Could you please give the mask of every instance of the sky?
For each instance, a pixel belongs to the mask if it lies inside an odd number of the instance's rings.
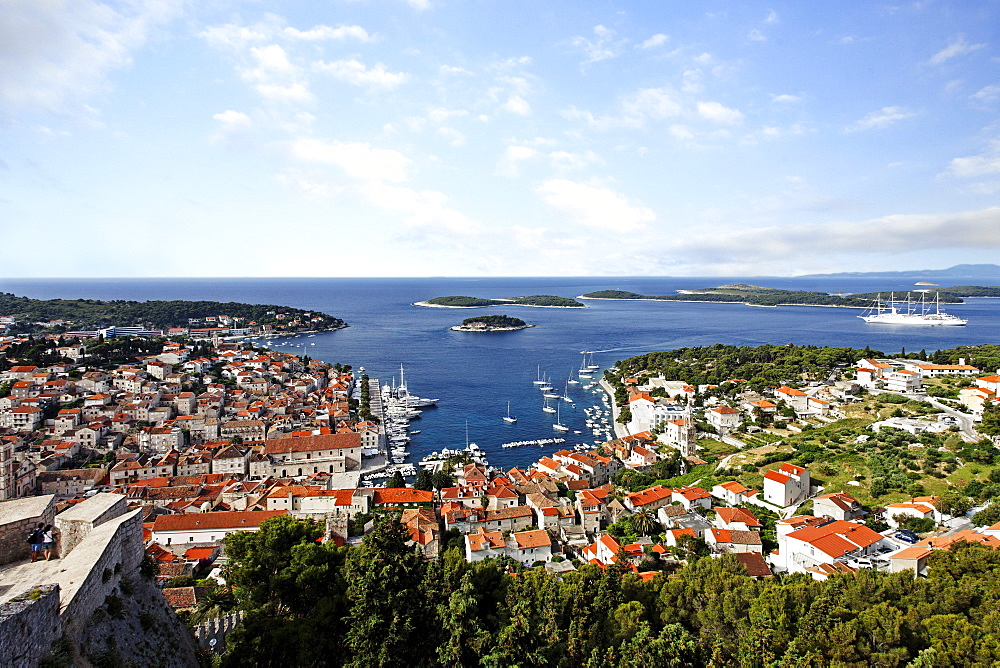
[[[386,0],[239,1],[233,0],[0,0],[0,275],[8,277],[192,276],[791,276],[810,273],[918,269],[1000,261],[1000,5],[996,0],[892,2],[773,2]]]

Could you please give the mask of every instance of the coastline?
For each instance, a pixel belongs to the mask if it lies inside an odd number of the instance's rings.
[[[497,304],[478,306],[456,306],[433,304],[426,301],[420,301],[411,303],[412,306],[431,308],[456,309],[502,308],[507,306],[526,307],[562,309],[571,309],[590,308],[585,305],[579,306],[551,306],[531,304],[524,304],[514,303],[510,298],[498,298],[494,301],[503,301],[509,303],[502,305]]]
[[[465,327],[461,325],[452,326],[449,329],[453,331],[476,333],[487,333],[506,332],[517,331],[529,328],[536,327],[536,325],[530,324],[526,324],[522,326],[512,327],[471,328]]]
[[[577,296],[577,299],[599,300],[610,301],[633,301],[694,303],[729,304],[739,304],[752,307],[757,307],[776,308],[780,306],[793,306],[827,308],[844,309],[859,309],[864,310],[870,307],[865,306],[858,306],[823,304],[793,303],[765,304],[755,304],[743,301],[698,300],[684,299],[659,299],[649,298],[635,299],[613,298],[597,298],[593,297]]]

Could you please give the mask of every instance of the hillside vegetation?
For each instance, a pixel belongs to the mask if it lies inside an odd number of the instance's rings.
[[[505,328],[526,327],[527,323],[521,319],[504,315],[487,315],[485,316],[475,317],[464,319],[461,326],[468,326],[477,323],[481,323],[491,328]]]
[[[465,296],[452,296],[438,297],[426,300],[425,303],[431,305],[455,307],[476,307],[516,305],[554,307],[585,307],[587,306],[573,299],[552,295],[533,295],[517,297],[509,299],[490,299]]]
[[[315,543],[322,530],[312,522],[283,517],[267,520],[258,532],[237,532],[225,539],[229,563],[227,577],[245,614],[243,625],[228,637],[222,666],[279,665],[543,666],[635,668],[649,666],[925,666],[996,665],[1000,658],[1000,553],[968,544],[930,556],[928,578],[914,578],[911,572],[891,574],[870,569],[817,582],[805,575],[753,580],[735,557],[703,558],[688,553],[689,564],[670,578],[660,575],[647,583],[616,564],[605,570],[587,564],[557,577],[539,569],[528,570],[509,560],[485,560],[468,565],[457,548],[447,551],[442,559],[427,561],[406,546],[408,531],[390,516],[382,519],[360,547],[336,547],[333,542]],[[671,569],[652,556],[644,566]]]
[[[14,316],[19,322],[30,323],[63,320],[72,324],[72,328],[80,330],[111,326],[142,326],[152,328],[187,327],[190,319],[202,320],[207,317],[222,315],[243,319],[242,325],[254,321],[259,325],[270,324],[287,326],[288,322],[299,318],[312,329],[332,329],[347,326],[343,320],[324,313],[275,305],[228,302],[171,300],[133,301],[121,300],[105,301],[89,299],[61,299],[39,300],[0,292],[0,315]],[[316,316],[322,320],[314,324],[309,321]]]
[[[820,292],[789,290],[744,284],[732,284],[709,288],[702,288],[669,295],[646,295],[622,290],[603,290],[584,294],[582,298],[603,299],[720,302],[739,302],[759,306],[798,305],[833,306],[861,308],[868,308],[880,293],[883,298],[888,298],[890,291],[842,295]],[[963,297],[1000,297],[1000,287],[968,286],[938,288],[926,293],[926,301],[935,301],[935,293],[940,293],[940,303],[963,303]],[[921,293],[913,289],[910,296],[915,303],[920,301]],[[894,292],[896,297],[905,299],[905,292]]]

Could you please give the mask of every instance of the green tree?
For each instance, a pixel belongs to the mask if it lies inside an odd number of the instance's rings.
[[[346,567],[346,578],[349,583],[347,595],[351,605],[346,621],[348,629],[345,640],[353,655],[349,665],[360,667],[393,665],[397,664],[422,665],[429,661],[427,641],[432,636],[425,627],[426,623],[434,624],[436,617],[423,608],[420,587],[425,565],[422,557],[406,545],[410,535],[395,515],[382,516],[360,547],[353,551]]]
[[[405,481],[401,473],[397,469],[392,475],[386,483],[386,487],[391,488],[400,488],[405,487]]]
[[[437,658],[441,665],[452,667],[470,666],[479,664],[491,637],[481,626],[479,618],[479,602],[480,594],[474,585],[473,574],[470,570],[462,578],[459,588],[453,592],[439,612],[444,633],[444,641],[437,647]]]
[[[648,535],[652,533],[658,524],[655,518],[648,510],[644,508],[632,515],[631,519],[633,529],[640,535]]]
[[[432,475],[429,470],[422,468],[418,473],[415,481],[414,488],[419,490],[430,491],[434,489],[433,480]]]
[[[435,471],[432,477],[433,488],[441,490],[443,488],[450,487],[454,484],[454,480],[450,473],[442,469],[441,470]]]
[[[977,429],[981,433],[993,437],[1000,436],[1000,404],[993,402],[986,404],[983,409],[982,420]]]

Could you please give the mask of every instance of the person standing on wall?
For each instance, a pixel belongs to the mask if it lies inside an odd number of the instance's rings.
[[[46,561],[51,559],[55,544],[54,527],[51,525],[45,525],[43,532],[43,548],[45,559]]]
[[[31,531],[28,537],[28,543],[30,544],[31,552],[31,562],[37,561],[40,556],[42,556],[44,537],[43,523],[38,523],[36,527]]]

